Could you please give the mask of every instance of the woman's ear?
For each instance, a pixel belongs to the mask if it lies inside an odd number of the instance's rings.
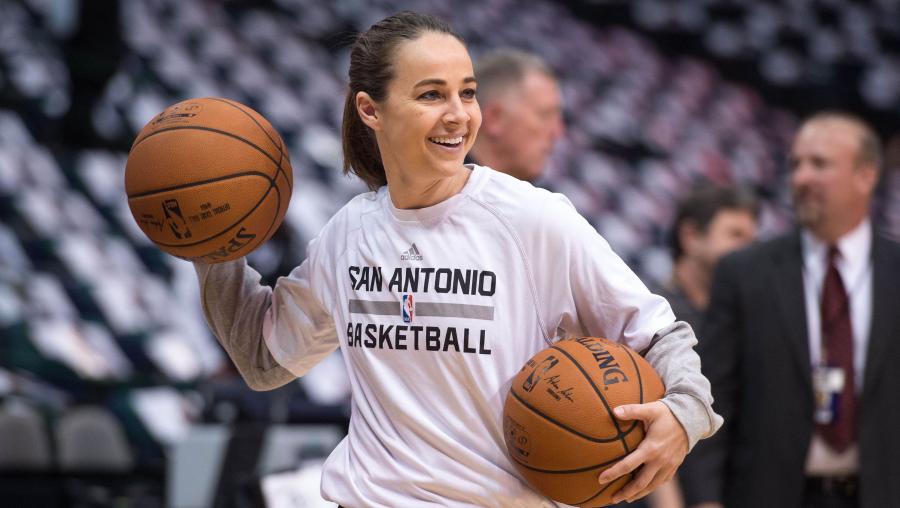
[[[361,91],[356,94],[356,107],[359,115],[363,122],[374,131],[380,131],[380,123],[378,107],[376,103],[367,92]]]

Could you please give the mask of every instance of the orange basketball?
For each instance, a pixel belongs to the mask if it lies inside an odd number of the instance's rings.
[[[600,473],[634,450],[644,437],[643,424],[639,421],[622,421],[613,416],[613,409],[620,405],[651,402],[662,397],[665,391],[661,379],[645,359],[626,346],[606,339],[585,337],[562,340],[532,357],[514,378],[504,406],[504,432],[509,455],[518,471],[537,490],[556,501],[582,507],[598,507],[610,504],[612,496],[632,478],[630,473],[604,486],[597,484]]]
[[[132,146],[125,169],[125,187],[131,212],[142,231],[163,251],[184,259],[216,263],[239,258],[251,252],[272,236],[282,222],[291,196],[293,181],[288,151],[279,135],[265,118],[247,106],[223,98],[197,98],[174,104],[152,119],[139,133]]]

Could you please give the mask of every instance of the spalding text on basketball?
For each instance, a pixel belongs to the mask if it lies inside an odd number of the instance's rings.
[[[597,342],[589,338],[580,338],[575,340],[588,349],[592,354],[595,361],[602,372],[602,379],[605,386],[622,382],[627,382],[628,378],[615,361],[614,357],[609,352],[602,343]]]
[[[251,242],[257,235],[253,233],[246,233],[244,227],[241,227],[229,241],[227,244],[222,246],[211,252],[202,255],[197,258],[213,262],[219,259],[227,257],[230,254],[236,252]]]

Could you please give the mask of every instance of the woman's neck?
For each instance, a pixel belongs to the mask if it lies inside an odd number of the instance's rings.
[[[463,189],[471,173],[466,167],[460,165],[460,170],[452,176],[427,179],[411,177],[404,175],[400,172],[386,171],[389,195],[394,206],[399,209],[417,209],[429,207],[444,201],[457,194]]]

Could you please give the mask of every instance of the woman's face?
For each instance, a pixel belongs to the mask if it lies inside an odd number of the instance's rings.
[[[453,176],[460,171],[465,156],[471,148],[481,123],[481,113],[475,95],[476,86],[472,62],[464,45],[452,35],[432,32],[427,32],[417,39],[400,44],[395,50],[393,57],[394,79],[389,83],[387,97],[375,106],[374,124],[367,122],[375,131],[384,164],[388,174],[398,171],[401,178],[416,179]]]

